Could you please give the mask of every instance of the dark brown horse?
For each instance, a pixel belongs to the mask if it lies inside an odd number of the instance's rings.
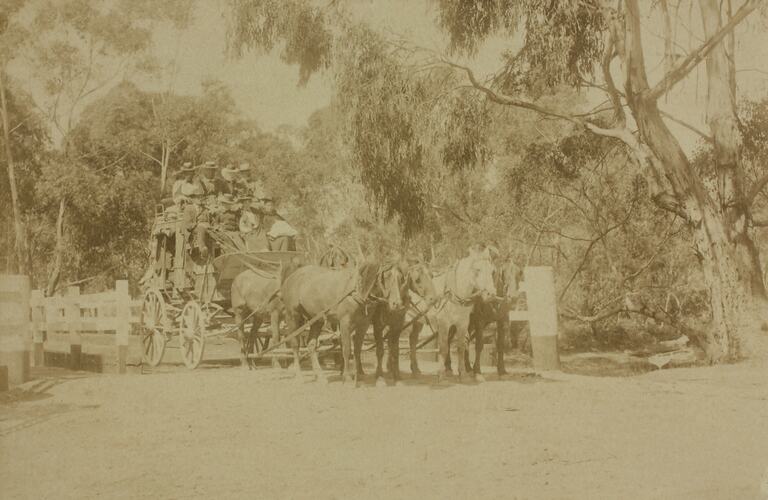
[[[351,370],[349,364],[354,334],[356,356],[359,361],[363,337],[369,325],[374,301],[372,294],[380,278],[380,269],[378,264],[371,262],[365,262],[354,268],[333,269],[314,265],[301,268],[288,277],[282,285],[280,294],[285,308],[288,331],[294,331],[313,317],[321,315],[321,318],[309,325],[308,344],[313,370],[318,381],[326,382],[317,355],[318,336],[326,320],[339,325],[342,346],[343,366],[343,378],[345,382],[351,379],[357,382],[357,370]],[[295,368],[297,377],[301,376],[298,360],[298,347],[294,345]],[[388,294],[394,308],[398,306],[397,293]]]
[[[470,340],[474,337],[476,352],[482,351],[483,345],[483,332],[490,323],[496,322],[496,358],[497,372],[500,376],[506,374],[504,363],[504,352],[506,348],[506,340],[511,334],[510,311],[515,310],[520,294],[520,284],[522,280],[522,268],[515,264],[511,258],[497,257],[494,263],[494,279],[497,296],[500,300],[488,302],[478,302],[471,315],[470,326]],[[474,365],[469,364],[469,357],[465,356],[465,365],[467,369],[482,377],[480,364],[476,358]],[[516,321],[514,335],[516,340],[518,326]]]
[[[373,331],[376,344],[377,368],[376,373],[377,385],[385,385],[382,366],[384,330],[389,329],[386,335],[388,348],[387,370],[395,383],[400,380],[399,357],[399,344],[400,336],[408,314],[416,307],[412,298],[414,294],[423,302],[432,303],[436,297],[435,289],[430,271],[424,263],[419,260],[400,260],[393,266],[392,273],[398,271],[403,274],[404,278],[399,285],[400,295],[402,299],[403,307],[399,308],[391,308],[388,303],[382,303],[377,306],[372,317]],[[417,338],[411,338],[411,350],[415,352]]]
[[[457,358],[464,361],[468,345],[470,316],[475,307],[480,303],[496,300],[496,289],[493,277],[494,268],[488,248],[480,245],[471,246],[469,256],[459,260],[445,273],[435,279],[436,290],[444,297],[433,313],[434,321],[438,330],[439,349],[438,364],[438,383],[450,370],[450,339],[455,339],[457,343]],[[462,381],[464,370],[464,363],[458,362],[458,382]],[[478,367],[482,346],[480,342],[480,348],[476,348],[475,360]],[[476,374],[476,380],[482,381],[482,375]]]

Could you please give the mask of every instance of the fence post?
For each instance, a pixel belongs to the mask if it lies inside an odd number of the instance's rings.
[[[118,372],[122,374],[126,373],[126,365],[129,342],[130,324],[130,314],[131,298],[129,293],[128,280],[117,280],[115,290],[116,315],[115,319],[116,325],[116,338],[118,362]]]
[[[25,275],[0,275],[0,364],[6,369],[0,370],[0,390],[7,389],[9,385],[21,384],[29,380],[30,342],[30,284],[29,277]]]
[[[534,368],[536,372],[560,370],[560,362],[557,343],[557,335],[558,331],[556,299],[553,270],[548,267],[528,267],[524,268],[526,297],[528,308],[531,344],[533,355]]]
[[[68,328],[68,334],[70,342],[70,370],[81,370],[81,360],[82,348],[80,332],[81,322],[79,298],[80,290],[78,286],[71,286],[67,288],[66,313],[66,320]]]
[[[42,328],[44,321],[44,314],[45,304],[42,290],[32,290],[30,303],[31,307],[32,328],[33,342],[33,360],[36,367],[44,366],[44,336]]]

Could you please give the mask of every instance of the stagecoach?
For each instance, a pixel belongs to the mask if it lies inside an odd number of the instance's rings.
[[[166,347],[177,345],[184,363],[190,369],[196,368],[203,359],[207,338],[231,334],[238,328],[231,310],[230,289],[233,279],[246,268],[273,277],[280,277],[281,267],[296,258],[304,258],[303,252],[291,251],[244,251],[228,243],[226,235],[210,230],[210,252],[204,257],[190,250],[189,228],[186,228],[181,214],[172,208],[164,208],[161,204],[156,210],[150,241],[150,259],[149,268],[141,283],[143,294],[140,325],[143,351],[143,362],[154,367],[162,361]],[[269,340],[268,325],[262,325],[254,345],[257,354],[268,347]]]

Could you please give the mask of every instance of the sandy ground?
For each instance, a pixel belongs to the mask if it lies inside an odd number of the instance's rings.
[[[357,389],[341,384],[335,374],[328,385],[316,384],[308,373],[299,384],[285,372],[265,368],[249,372],[234,367],[206,366],[191,373],[174,367],[148,375],[98,375],[51,370],[0,400],[0,497],[9,499],[46,498],[457,498],[606,498],[742,499],[761,498],[761,482],[768,478],[768,371],[744,366],[664,370],[631,377],[570,376],[555,380],[518,372],[505,381],[489,375],[486,384],[436,384],[428,374],[401,386],[375,387],[371,376]]]

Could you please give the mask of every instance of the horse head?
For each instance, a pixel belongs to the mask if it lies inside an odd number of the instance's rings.
[[[457,292],[464,297],[478,295],[482,301],[486,302],[496,297],[496,285],[493,278],[494,267],[488,247],[480,245],[475,245],[470,248],[470,255],[459,261],[456,272],[456,280]]]
[[[408,264],[406,275],[406,292],[411,291],[419,296],[429,303],[434,302],[437,296],[431,272],[425,263],[419,259],[412,259]]]
[[[523,273],[522,268],[517,265],[511,257],[500,257],[496,261],[494,268],[494,280],[496,287],[496,293],[499,298],[507,303],[514,304],[520,295],[520,287]]]
[[[378,285],[383,298],[385,299],[390,310],[399,310],[403,308],[405,304],[405,297],[407,297],[407,282],[405,278],[405,274],[399,262],[385,266],[379,273],[379,281]]]

